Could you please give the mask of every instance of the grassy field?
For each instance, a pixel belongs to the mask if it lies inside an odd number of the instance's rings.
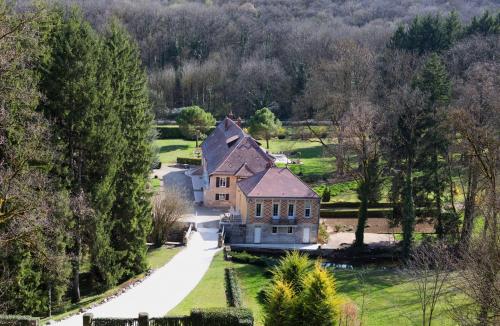
[[[354,301],[361,310],[363,306],[363,325],[412,325],[420,323],[420,309],[415,285],[405,276],[396,270],[388,269],[368,269],[364,270],[337,270],[333,271],[336,281],[338,294],[347,297]],[[252,310],[256,321],[256,325],[262,325],[263,309],[262,290],[271,282],[264,268],[251,265],[235,263],[224,261],[222,253],[216,255],[207,273],[195,289],[176,307],[167,314],[171,315],[188,314],[191,309],[198,307],[221,307],[226,306],[226,300],[224,286],[224,267],[233,267],[237,272],[243,292],[244,305]],[[446,313],[444,305],[438,305],[433,325],[455,325]]]
[[[186,140],[182,139],[158,139],[160,140],[155,140],[154,145],[158,148],[160,161],[163,163],[175,163],[178,156],[179,157],[194,157],[195,145],[195,141]]]
[[[168,313],[168,315],[185,315],[190,313],[191,309],[198,308],[224,307],[227,305],[225,292],[224,277],[224,268],[229,267],[234,268],[239,278],[243,294],[243,299],[244,305],[252,310],[258,325],[261,325],[262,306],[259,300],[261,290],[268,284],[269,280],[265,275],[264,269],[256,266],[236,263],[224,261],[222,253],[217,253],[207,272],[196,287],[181,303]]]
[[[49,320],[60,320],[76,312],[82,308],[100,301],[116,293],[130,284],[144,277],[144,274],[141,274],[117,286],[102,293],[94,293],[82,296],[81,301],[77,304],[71,304],[69,303],[58,310],[65,310],[59,313],[55,310],[56,314],[49,318],[42,319],[42,324],[46,323]],[[178,253],[183,248],[181,247],[169,248],[164,247],[150,250],[147,255],[147,260],[149,265],[153,270],[164,265]],[[84,270],[88,268],[88,264],[83,264],[82,269]],[[82,293],[86,290],[82,288]]]

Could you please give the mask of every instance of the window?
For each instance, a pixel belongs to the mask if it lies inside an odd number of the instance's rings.
[[[218,201],[222,201],[227,200],[225,201],[229,200],[229,194],[215,194],[215,200]]]
[[[279,218],[279,204],[277,203],[273,203],[273,213],[272,217],[275,218]]]
[[[312,217],[311,216],[311,203],[310,201],[306,201],[305,204],[304,214],[306,218]]]
[[[288,227],[288,234],[292,234],[293,232],[293,227]]]
[[[278,228],[274,226],[273,228],[272,226],[272,234],[277,234],[277,230]]]
[[[216,187],[227,188],[230,186],[230,178],[228,177],[216,177]]]
[[[261,203],[257,203],[256,206],[256,217],[261,217],[262,215],[262,205]]]
[[[288,217],[291,218],[295,217],[295,205],[293,204],[288,204]]]

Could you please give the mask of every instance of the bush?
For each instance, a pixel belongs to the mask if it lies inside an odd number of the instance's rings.
[[[275,265],[276,264],[276,260],[272,258],[267,257],[263,257],[250,254],[244,251],[242,252],[236,252],[232,251],[230,254],[232,262],[233,261],[248,264],[265,267],[271,267]]]
[[[329,202],[331,198],[331,194],[330,189],[329,187],[325,187],[325,189],[323,191],[321,199],[322,202]]]
[[[156,127],[157,131],[157,139],[179,139],[183,138],[183,134],[181,132],[180,128],[176,125],[165,125],[163,126],[158,126]]]
[[[0,326],[28,326],[39,325],[39,318],[37,318],[29,316],[13,315],[0,315]]]
[[[252,326],[254,321],[252,312],[248,309],[242,308],[207,308],[205,309],[193,309],[191,312],[191,321],[193,325],[206,326]]]
[[[238,308],[243,307],[241,290],[236,273],[235,273],[234,269],[230,268],[225,268],[225,275],[226,295],[229,306]]]
[[[329,237],[329,233],[328,233],[326,224],[324,222],[319,225],[318,237],[318,241],[320,244],[324,244],[328,243]]]
[[[180,164],[197,165],[202,165],[201,158],[193,158],[177,157],[177,163]]]

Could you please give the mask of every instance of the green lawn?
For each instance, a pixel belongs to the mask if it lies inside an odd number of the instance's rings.
[[[227,306],[225,291],[224,276],[224,268],[229,267],[234,268],[239,278],[240,284],[243,291],[243,299],[244,305],[252,310],[256,321],[256,325],[261,325],[262,313],[262,305],[260,301],[260,292],[268,284],[269,280],[265,275],[265,271],[263,268],[251,265],[235,263],[228,261],[224,261],[222,252],[216,254],[207,272],[193,291],[178,305],[167,314],[170,315],[185,315],[190,313],[191,309],[196,308],[200,308],[223,307]]]
[[[154,141],[154,145],[158,148],[160,161],[163,163],[175,163],[178,156],[179,157],[194,157],[195,145],[195,141],[191,141],[182,139],[160,139]]]
[[[412,325],[420,323],[420,309],[415,286],[409,279],[396,270],[368,269],[362,271],[364,282],[359,281],[361,270],[334,270],[338,294],[354,301],[361,311],[364,300],[363,325]],[[224,267],[232,267],[236,270],[243,292],[244,305],[252,310],[256,321],[256,325],[262,325],[263,310],[262,291],[268,284],[270,280],[264,268],[252,265],[243,264],[224,261],[222,253],[218,253],[215,257],[208,271],[195,289],[176,307],[167,315],[189,314],[190,310],[197,307],[205,308],[210,307],[221,307],[226,306],[226,301],[224,285]],[[437,308],[433,325],[455,325],[447,315],[444,305],[440,304]]]
[[[127,287],[130,284],[144,277],[144,274],[140,274],[129,280],[117,286],[102,293],[93,293],[88,295],[82,296],[81,301],[77,304],[72,304],[68,302],[64,307],[59,309],[64,311],[57,313],[50,318],[46,318],[42,320],[42,324],[47,322],[49,320],[59,320],[72,314],[85,307],[100,301],[116,293],[123,288]],[[147,255],[147,260],[151,268],[155,269],[164,265],[183,248],[181,247],[169,248],[164,247],[150,250]],[[88,264],[84,262],[82,265],[82,271],[88,270]]]

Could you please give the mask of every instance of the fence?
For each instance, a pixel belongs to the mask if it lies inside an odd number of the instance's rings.
[[[173,316],[154,318],[149,318],[148,313],[139,313],[138,318],[94,318],[92,314],[88,313],[83,315],[83,326],[253,326],[253,316],[250,310],[242,308],[212,308],[210,309],[194,309],[189,316]]]

